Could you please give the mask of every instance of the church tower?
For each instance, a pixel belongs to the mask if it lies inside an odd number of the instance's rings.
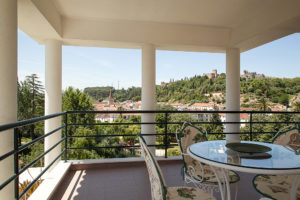
[[[110,89],[110,93],[108,99],[108,104],[110,105],[114,105],[114,101],[111,90]]]

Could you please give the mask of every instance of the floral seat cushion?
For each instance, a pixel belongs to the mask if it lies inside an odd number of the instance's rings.
[[[200,163],[194,159],[187,155],[184,155],[185,165],[185,173],[193,178],[198,181],[207,183],[208,184],[218,184],[218,182],[214,172],[209,165],[202,163]],[[240,179],[239,175],[233,171],[229,171],[229,179],[230,183],[234,183],[239,181]],[[217,169],[216,172],[219,173],[221,173],[221,171]],[[219,177],[222,177],[221,174],[219,174]]]
[[[186,187],[171,188],[166,186],[166,183],[164,179],[160,168],[156,160],[153,155],[149,150],[142,136],[139,136],[139,139],[141,147],[141,151],[146,163],[147,168],[148,170],[149,178],[151,186],[151,192],[152,200],[168,200],[193,199],[210,200],[215,199],[211,194],[206,192],[206,191],[196,188]]]
[[[167,200],[200,200],[198,199],[205,200],[211,200],[215,199],[211,194],[199,189],[191,187],[168,187],[167,190]]]
[[[290,199],[290,193],[291,185],[295,176],[291,175],[257,175],[253,180],[253,184],[256,190],[263,195],[273,199]],[[275,136],[272,143],[280,145],[287,146],[295,150],[300,150],[300,125],[292,125],[280,130]],[[296,197],[297,200],[300,200],[300,187],[298,187]]]
[[[273,199],[279,199],[277,200],[286,199],[290,199],[290,195],[291,185],[295,176],[287,175],[258,175],[253,179],[253,184],[256,190],[263,195]],[[296,200],[300,200],[300,187],[299,185],[296,194]]]
[[[187,155],[187,149],[190,145],[198,142],[202,142],[207,141],[207,137],[206,136],[205,131],[198,127],[196,127],[188,123],[186,123],[183,127],[181,132],[178,137],[179,141],[180,148],[182,153],[184,164],[184,170],[185,174],[193,179],[197,182],[201,182],[207,184],[218,184],[215,174],[209,165],[202,163],[200,163],[194,159]],[[229,173],[230,183],[234,183],[239,181],[240,179],[239,175],[232,171],[229,171]],[[220,170],[219,173],[221,173]]]

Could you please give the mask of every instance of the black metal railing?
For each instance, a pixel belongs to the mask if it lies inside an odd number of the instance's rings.
[[[155,147],[164,149],[164,154],[167,159],[168,148],[179,145],[175,142],[169,143],[169,137],[174,137],[176,133],[169,131],[169,127],[174,125],[179,127],[185,122],[181,121],[170,121],[169,118],[172,114],[212,115],[213,114],[246,114],[249,119],[245,121],[234,122],[236,121],[229,122],[223,121],[224,122],[201,121],[197,120],[191,121],[192,124],[201,125],[207,125],[212,124],[224,126],[224,125],[233,124],[248,125],[248,131],[240,132],[208,132],[209,135],[232,134],[240,134],[249,136],[249,140],[253,140],[253,135],[260,134],[269,134],[273,135],[278,131],[263,131],[255,132],[253,127],[259,124],[279,124],[281,126],[285,126],[291,124],[299,124],[299,119],[300,112],[247,111],[169,111],[165,110],[147,111],[121,111],[68,111],[27,120],[17,122],[0,126],[0,132],[4,131],[13,130],[13,132],[8,132],[4,134],[14,134],[14,149],[0,156],[0,162],[13,155],[14,171],[14,175],[9,178],[0,185],[0,190],[1,190],[14,180],[15,188],[15,199],[19,199],[25,195],[26,193],[59,158],[63,158],[64,160],[68,160],[68,152],[77,150],[106,149],[138,148],[139,146],[134,144],[126,145],[92,146],[76,147],[72,146],[72,142],[78,138],[89,138],[112,137],[134,137],[142,133],[134,134],[117,133],[86,135],[75,135],[71,134],[73,127],[84,126],[111,126],[150,125],[154,125],[162,127],[163,132],[143,134],[145,136],[163,136],[162,144],[148,145]],[[162,120],[151,122],[127,122],[117,121],[112,123],[95,121],[94,123],[79,122],[73,121],[69,122],[73,115],[94,115],[96,114],[102,114],[123,116],[127,114],[158,114],[163,115]],[[24,126],[32,125],[32,124],[55,118],[58,117],[63,117],[62,125],[47,133],[23,145],[20,145],[20,128]],[[64,144],[61,151],[48,166],[46,166],[36,178],[25,188],[19,194],[19,176],[30,167],[31,167],[40,160],[47,154],[64,141]],[[60,130],[62,130],[62,135],[59,141],[51,147],[32,160],[32,161],[21,168],[19,166],[19,153],[34,144],[50,136]],[[288,115],[297,116],[293,120],[283,121],[254,121],[254,115]]]
[[[39,175],[29,184],[25,187],[19,195],[19,176],[24,172],[30,167],[32,166],[47,154],[66,139],[63,135],[62,139],[55,144],[28,164],[21,168],[19,166],[19,153],[27,148],[32,145],[53,134],[64,127],[66,126],[63,125],[49,132],[44,135],[34,139],[31,141],[23,145],[19,145],[19,139],[20,137],[19,128],[23,126],[30,125],[35,123],[62,116],[67,112],[62,112],[45,116],[26,120],[0,126],[0,132],[9,130],[13,129],[14,145],[14,149],[0,156],[0,162],[1,162],[11,156],[13,156],[14,170],[14,175],[10,177],[0,185],[0,190],[1,190],[14,180],[14,189],[15,193],[14,195],[15,199],[20,199],[39,179],[61,156],[65,149],[47,166],[43,169]],[[7,132],[6,134],[11,134],[11,132]]]

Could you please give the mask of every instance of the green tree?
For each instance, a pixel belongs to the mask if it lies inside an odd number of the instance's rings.
[[[62,107],[63,111],[79,111],[94,110],[94,107],[91,99],[86,93],[82,92],[78,89],[74,89],[73,87],[69,87],[64,91],[62,101]],[[90,123],[88,124],[94,123],[95,115],[93,114],[71,114],[68,118],[68,123],[80,123],[78,124],[86,123],[84,124]]]
[[[289,103],[289,95],[286,94],[282,94],[279,99],[279,103],[287,107],[288,107]]]
[[[211,133],[224,133],[224,128],[221,120],[218,113],[212,113],[211,117],[209,122],[213,122],[213,124],[205,124],[204,127],[209,135],[210,132]],[[209,140],[216,140],[225,139],[225,135],[223,134],[212,134],[207,136]],[[215,106],[214,105],[214,110],[218,110],[219,109]]]
[[[18,120],[23,120],[41,116],[45,115],[44,114],[44,89],[39,78],[36,74],[31,74],[33,75],[26,76],[25,80],[18,83]],[[31,139],[33,139],[43,134],[43,125],[44,124],[41,123],[37,124],[33,124],[29,126],[25,127],[22,127],[20,132],[23,137],[29,137],[30,135]]]
[[[263,111],[267,111],[271,110],[269,106],[268,105],[266,98],[262,97],[258,100],[258,101],[257,105],[258,109]]]
[[[85,93],[80,91],[79,89],[75,89],[69,86],[63,93],[62,103],[62,107],[64,111],[78,111],[93,110],[94,108],[92,101],[89,96]],[[69,124],[93,124],[95,120],[95,114],[69,114],[67,120]],[[95,150],[91,149],[83,149],[81,150],[72,150],[69,156],[72,159],[88,159],[99,158],[99,156]],[[68,140],[68,144],[72,147],[87,147],[96,146],[96,138],[89,138],[81,137],[79,138],[72,138]],[[95,127],[88,128],[88,125],[83,126],[68,126],[68,135],[82,136],[87,135],[93,135]],[[65,120],[66,115],[63,119]]]
[[[70,154],[69,155],[69,159],[95,159],[100,158],[100,157],[97,152],[93,149],[78,149],[74,150],[71,150]],[[98,145],[97,144],[94,138],[88,137],[79,137],[77,138],[73,138],[73,143],[72,141],[71,147],[76,147],[74,148],[83,147],[89,148],[91,147],[95,147]],[[94,132],[91,130],[85,127],[80,127],[78,128],[77,128],[74,134],[74,136],[81,136],[94,135]]]
[[[293,105],[293,110],[296,111],[300,111],[300,101],[296,101]]]

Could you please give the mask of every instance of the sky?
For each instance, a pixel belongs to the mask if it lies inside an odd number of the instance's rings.
[[[62,81],[62,89],[71,86],[81,89],[86,87],[105,86],[112,86],[119,89],[134,86],[141,86],[141,50],[133,49],[102,48],[96,47],[88,47],[62,46],[62,64],[63,68]],[[287,78],[300,77],[300,33],[296,33],[245,52],[241,54],[241,73],[245,70],[252,72],[262,73],[267,76],[276,77],[283,77]],[[171,51],[164,51],[156,50],[156,83],[167,82],[171,79],[179,80],[185,77],[191,77],[195,75],[201,75],[204,73],[210,73],[213,69],[217,69],[219,73],[225,72],[225,64],[226,66],[225,54],[219,53],[205,53],[193,52]],[[40,77],[40,79],[44,84],[45,62],[45,46],[37,43],[20,30],[18,32],[18,74],[19,80],[24,80],[25,76],[35,73]]]

